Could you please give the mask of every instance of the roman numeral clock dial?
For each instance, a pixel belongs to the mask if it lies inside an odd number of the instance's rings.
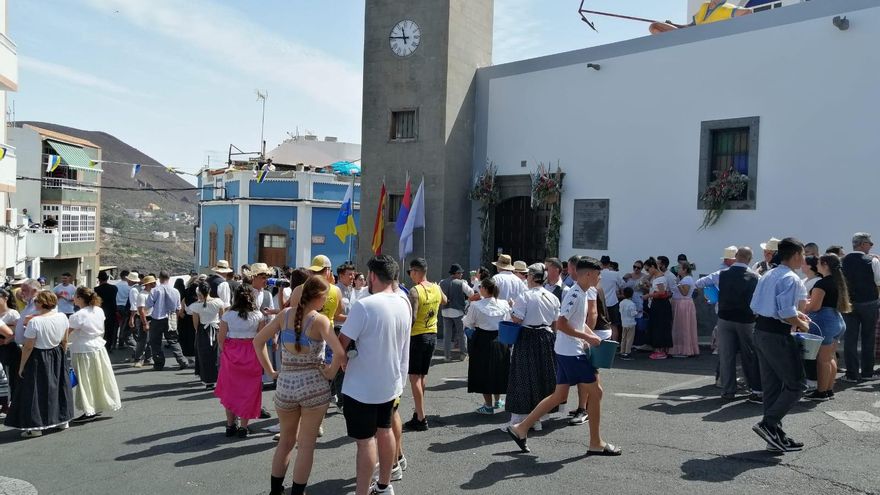
[[[407,57],[413,54],[420,44],[421,34],[418,24],[411,20],[402,20],[393,27],[389,36],[389,41],[391,50],[397,57]]]

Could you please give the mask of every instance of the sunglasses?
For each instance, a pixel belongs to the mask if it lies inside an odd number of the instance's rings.
[[[643,267],[639,265],[633,265],[633,269],[641,270]]]

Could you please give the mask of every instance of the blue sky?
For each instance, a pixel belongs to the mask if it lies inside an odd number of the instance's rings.
[[[16,120],[38,120],[111,133],[165,164],[190,171],[199,170],[210,154],[213,166],[224,160],[230,142],[245,150],[259,149],[260,109],[254,90],[268,90],[265,134],[269,149],[281,142],[290,132],[311,130],[320,136],[332,135],[349,142],[360,142],[361,83],[364,1],[353,0],[28,0],[9,2],[9,33],[18,46],[20,70],[19,91],[9,97],[15,102]],[[595,17],[600,33],[591,32],[577,15],[578,0],[495,0],[494,63],[502,63],[647,35],[646,24]],[[589,0],[590,8],[683,22],[687,0]]]

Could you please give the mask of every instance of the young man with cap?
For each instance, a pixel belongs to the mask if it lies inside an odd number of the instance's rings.
[[[851,383],[873,378],[875,357],[874,352],[876,335],[875,330],[878,318],[878,286],[880,286],[880,260],[869,254],[873,244],[870,233],[858,232],[852,238],[853,251],[842,258],[842,268],[848,287],[852,311],[844,315],[846,326],[844,337],[844,353],[846,373],[842,380]],[[861,343],[861,355],[857,349]]]
[[[440,306],[447,303],[447,299],[438,285],[430,282],[427,278],[427,261],[423,258],[417,258],[410,261],[409,274],[414,283],[409,293],[413,316],[411,332],[408,374],[412,390],[415,409],[412,419],[403,426],[412,431],[426,431],[428,427],[424,404],[426,379],[436,345],[437,321]]]
[[[750,305],[752,311],[757,315],[754,336],[764,394],[763,401],[763,419],[751,429],[768,443],[768,450],[779,452],[800,451],[804,445],[787,436],[782,427],[782,419],[801,398],[804,388],[804,370],[801,350],[792,333],[792,329],[803,332],[809,332],[809,319],[800,309],[806,298],[806,288],[795,272],[804,263],[803,244],[793,238],[786,238],[778,242],[778,252],[781,262],[779,266],[769,271],[758,281]]]
[[[346,321],[346,316],[343,310],[342,292],[336,284],[332,271],[332,264],[330,259],[324,255],[318,255],[313,258],[311,265],[307,269],[315,275],[319,275],[325,278],[330,285],[325,304],[320,313],[326,316],[334,327],[341,325]],[[295,291],[291,298],[291,306],[295,305],[299,303],[300,292]]]
[[[171,329],[171,319],[176,319],[181,309],[180,294],[170,283],[170,274],[163,270],[159,272],[159,283],[156,287],[151,289],[146,302],[146,308],[150,310],[150,314],[147,318],[146,326],[149,336],[149,344],[152,352],[153,362],[153,370],[162,371],[165,365],[165,357],[162,345],[163,336],[166,341],[179,365],[178,370],[184,370],[190,367],[188,360],[183,354],[179,343],[176,329]]]
[[[474,291],[463,278],[463,268],[458,264],[453,264],[449,271],[449,277],[442,280],[439,285],[447,301],[442,307],[441,314],[443,319],[444,339],[444,357],[447,362],[451,360],[452,347],[453,339],[459,343],[459,359],[463,360],[467,358],[468,353],[466,336],[464,334],[462,322],[467,301],[474,295]]]
[[[491,263],[498,269],[498,273],[492,278],[499,290],[498,299],[510,302],[521,294],[526,291],[527,287],[523,281],[513,273],[515,268],[509,255],[501,254],[496,262]]]

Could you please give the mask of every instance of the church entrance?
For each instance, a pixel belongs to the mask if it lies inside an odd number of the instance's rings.
[[[530,206],[531,198],[527,196],[515,196],[504,200],[495,207],[494,224],[494,246],[493,253],[502,252],[509,255],[515,260],[522,260],[529,264],[536,262],[542,262],[548,255],[546,244],[547,231],[550,217],[550,210],[546,207],[534,209]]]

